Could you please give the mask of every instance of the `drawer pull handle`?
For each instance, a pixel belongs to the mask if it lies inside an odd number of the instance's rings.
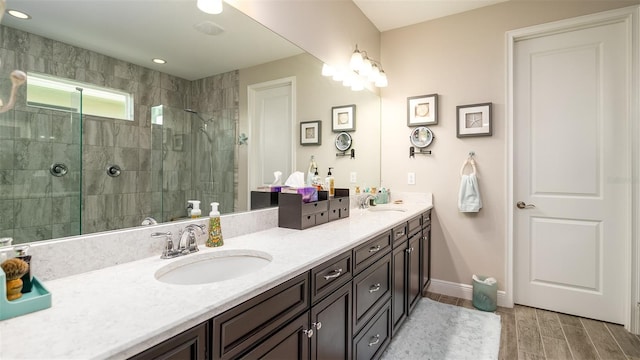
[[[405,250],[407,253],[410,253],[414,251],[414,248],[412,247]]]
[[[377,335],[371,337],[372,342],[369,342],[368,346],[370,347],[379,343],[380,339],[380,335],[379,334],[375,334]]]
[[[404,236],[405,234],[405,232],[403,231],[399,232],[396,233],[396,237]]]
[[[322,326],[322,323],[320,322],[314,323],[316,322],[312,323],[312,326],[316,328],[318,330],[320,330]]]
[[[372,285],[369,289],[369,293],[371,293],[379,291],[381,289],[381,285],[382,284],[378,283],[374,285]]]
[[[340,268],[341,269],[333,270],[329,275],[325,275],[324,278],[326,280],[327,280],[339,277],[341,274],[343,270]]]
[[[371,247],[369,250],[370,254],[371,253],[379,251],[382,248],[380,247],[382,246],[378,245],[374,247]]]
[[[313,329],[308,329],[310,330],[302,330],[305,335],[309,338],[311,338],[312,337],[314,332],[313,333]]]

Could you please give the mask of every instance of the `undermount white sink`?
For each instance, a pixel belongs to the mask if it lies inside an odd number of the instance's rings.
[[[368,207],[368,210],[374,212],[389,211],[393,211],[406,212],[407,208],[402,205],[398,204],[382,204],[380,205],[372,206]]]
[[[250,250],[224,250],[212,252],[186,255],[178,260],[170,263],[161,268],[155,273],[155,277],[158,281],[171,284],[184,285],[204,284],[222,281],[231,279],[252,273],[266,266],[271,262],[272,258],[269,254],[263,252]]]

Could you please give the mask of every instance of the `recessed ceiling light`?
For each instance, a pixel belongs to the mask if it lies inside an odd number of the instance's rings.
[[[167,63],[166,60],[158,58],[156,58],[152,59],[153,62],[157,64],[165,64]]]
[[[16,10],[10,9],[6,11],[8,14],[14,17],[21,19],[31,19],[31,16],[23,12]]]

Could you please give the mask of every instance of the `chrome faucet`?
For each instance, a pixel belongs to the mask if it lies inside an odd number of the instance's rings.
[[[371,206],[375,206],[375,204],[371,201],[375,199],[376,199],[376,195],[370,194],[366,194],[362,196],[361,197],[359,203],[359,207],[362,209],[368,208],[371,204]]]
[[[151,234],[151,238],[163,238],[165,242],[163,249],[163,252],[161,256],[162,259],[166,259],[175,257],[180,255],[178,253],[174,248],[174,244],[172,240],[172,232],[156,232]]]
[[[178,245],[178,251],[185,255],[190,253],[199,251],[197,244],[197,239],[195,229],[199,229],[202,235],[206,233],[206,228],[204,225],[190,224],[180,231],[180,239]]]

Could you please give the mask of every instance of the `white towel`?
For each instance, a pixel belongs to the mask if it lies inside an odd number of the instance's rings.
[[[478,212],[482,207],[482,203],[477,180],[475,173],[467,175],[461,175],[461,181],[459,194],[458,207],[461,212]]]

